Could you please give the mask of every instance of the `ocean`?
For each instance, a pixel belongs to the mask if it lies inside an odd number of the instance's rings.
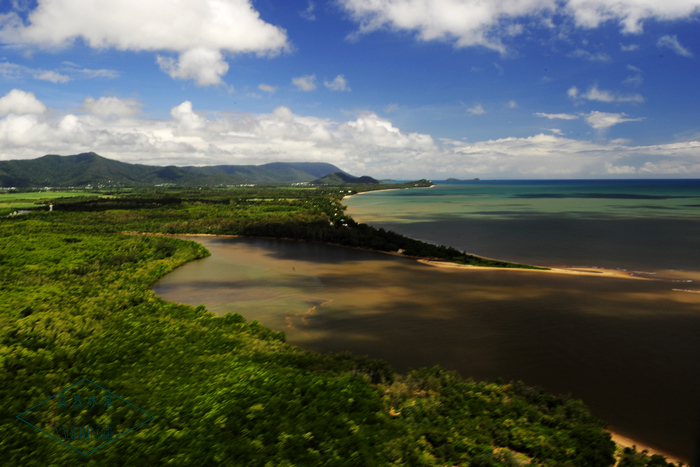
[[[437,184],[434,188],[372,192],[346,199],[348,213],[359,221],[387,228],[414,238],[455,247],[477,255],[513,261],[552,266],[584,266],[655,271],[663,269],[700,270],[700,180],[556,180],[552,181],[487,181]]]

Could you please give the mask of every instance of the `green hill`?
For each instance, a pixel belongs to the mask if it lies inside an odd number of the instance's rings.
[[[119,186],[132,187],[168,184],[186,186],[209,185],[264,184],[309,182],[335,172],[345,175],[339,168],[331,164],[313,162],[271,163],[258,166],[250,165],[228,165],[201,167],[156,166],[126,163],[102,157],[95,153],[90,152],[70,156],[48,155],[33,160],[20,160],[0,161],[0,186],[24,188],[33,187],[84,187],[89,185],[95,187],[110,187]]]
[[[372,177],[366,176],[356,177],[340,171],[336,171],[312,181],[311,184],[316,185],[335,185],[333,186],[351,184],[379,184],[380,182]]]

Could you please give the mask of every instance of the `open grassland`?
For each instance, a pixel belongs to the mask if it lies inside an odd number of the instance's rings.
[[[57,199],[68,198],[91,196],[104,196],[97,193],[86,192],[82,190],[68,191],[41,191],[19,192],[2,190],[0,193],[0,215],[6,215],[17,210],[34,209],[45,206]]]

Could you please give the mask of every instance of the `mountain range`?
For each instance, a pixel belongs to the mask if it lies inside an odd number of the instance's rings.
[[[319,162],[278,162],[259,165],[225,165],[200,167],[156,166],[125,163],[103,157],[93,152],[69,156],[47,155],[36,159],[0,161],[0,186],[21,188],[36,187],[130,187],[163,185],[186,186],[260,184],[289,184],[296,183],[323,184],[379,183],[370,177],[353,177],[332,164]]]

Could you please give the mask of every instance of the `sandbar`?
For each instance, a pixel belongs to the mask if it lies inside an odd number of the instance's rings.
[[[498,267],[467,265],[459,264],[447,261],[427,259],[421,258],[416,261],[427,265],[444,268],[455,269],[497,270],[502,271],[513,271],[530,272],[571,275],[584,276],[609,277],[640,280],[654,280],[654,279],[636,276],[631,273],[620,270],[596,268],[585,268],[579,267],[575,268],[559,268],[537,269]]]
[[[626,271],[609,269],[595,268],[559,268],[537,269],[482,266],[470,265],[465,265],[447,261],[408,256],[395,252],[388,252],[358,247],[350,247],[348,248],[364,251],[369,251],[412,259],[414,259],[423,264],[441,268],[456,269],[489,270],[532,272],[584,276],[608,277],[641,280],[655,280],[655,279],[636,276]],[[200,237],[241,238],[246,238],[246,236],[221,234],[167,233],[135,232],[131,232],[125,231],[120,233],[130,235],[137,235],[179,237],[183,236]],[[298,239],[269,237],[271,239],[284,240],[305,241]],[[345,247],[346,246],[335,244],[328,245]],[[673,289],[676,291],[685,291],[687,290]]]
[[[611,434],[612,440],[622,449],[629,447],[636,447],[637,452],[647,451],[650,456],[657,454],[665,457],[668,462],[677,463],[682,462],[687,465],[689,461],[681,459],[638,442],[632,439],[610,430],[605,430]]]
[[[428,187],[411,187],[397,188],[383,189],[366,191],[352,194],[348,195],[346,195],[341,199],[344,200],[353,196],[356,196],[369,193],[395,191],[411,189],[423,189],[432,188],[436,186],[437,185],[432,185]]]

